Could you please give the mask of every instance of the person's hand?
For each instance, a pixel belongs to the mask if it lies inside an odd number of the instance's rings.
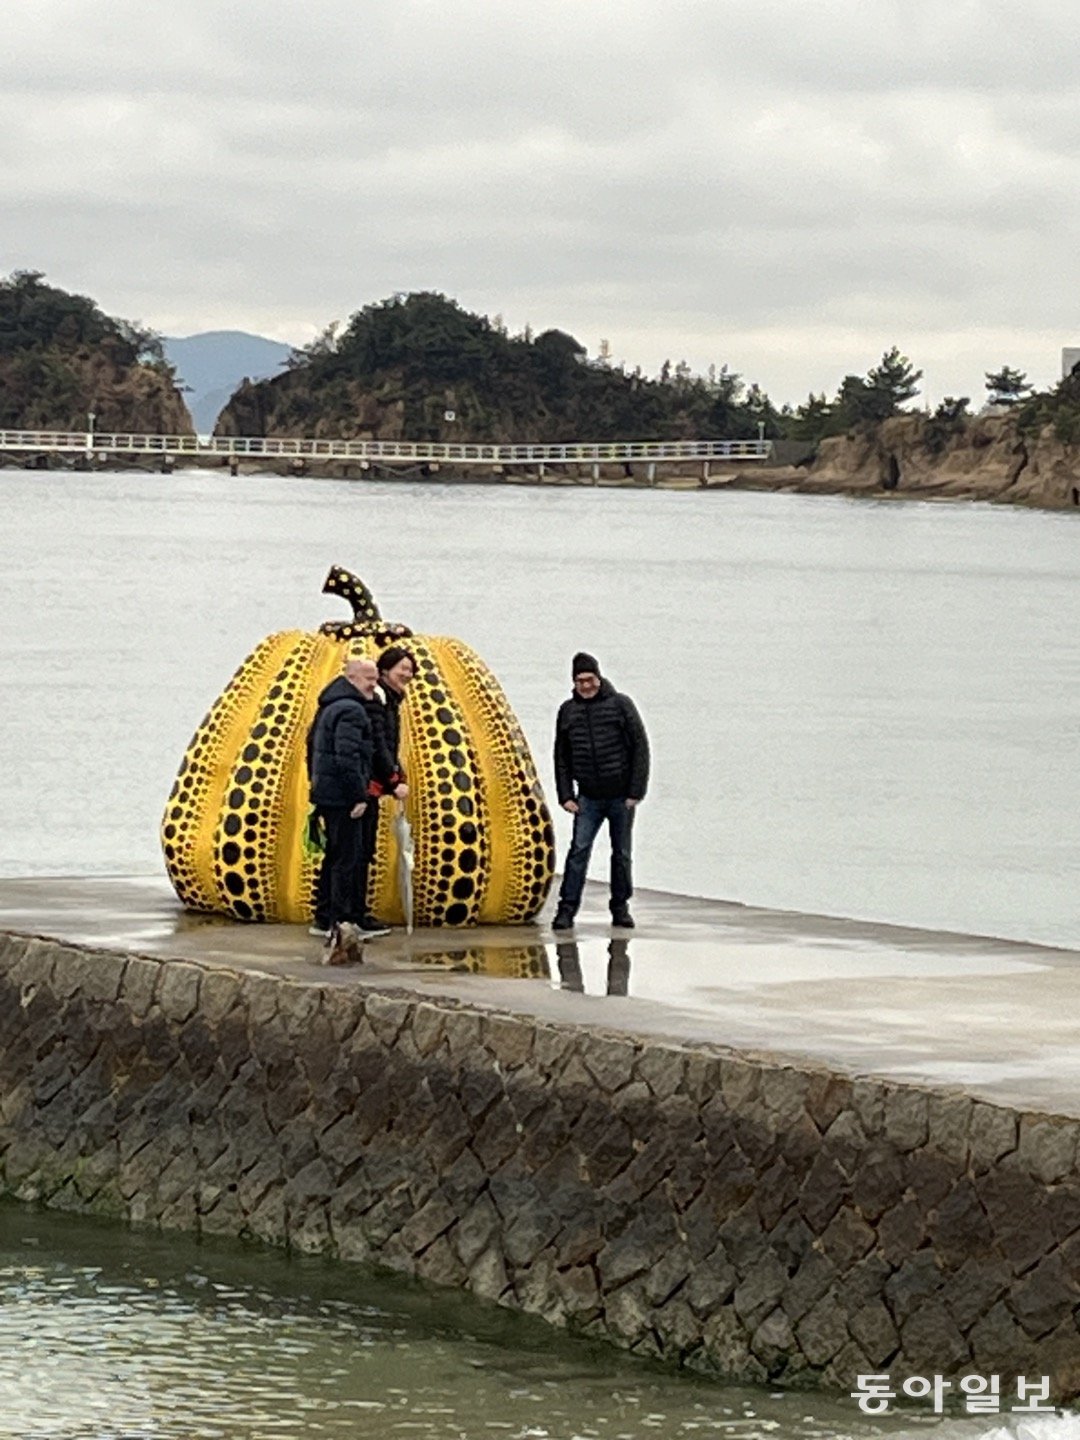
[[[408,797],[408,785],[402,782],[397,785],[393,791],[394,798],[403,801]]]
[[[353,806],[350,812],[350,818],[355,820],[361,818],[367,809],[367,802],[359,802]]]
[[[632,810],[638,805],[639,801],[637,798],[631,797],[627,797],[625,801],[626,808]]]
[[[562,802],[562,807],[567,813],[575,814],[579,813],[579,805],[575,800],[572,799]]]

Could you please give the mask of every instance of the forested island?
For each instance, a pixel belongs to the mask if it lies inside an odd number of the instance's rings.
[[[0,429],[56,429],[82,431],[93,425],[103,431],[167,434],[192,434],[191,420],[171,367],[165,361],[159,336],[148,328],[107,316],[92,299],[47,285],[41,272],[22,271],[0,281]]]
[[[343,326],[332,324],[311,344],[293,349],[279,375],[240,383],[216,421],[219,435],[492,443],[768,438],[791,464],[748,467],[713,481],[777,489],[981,498],[1041,505],[1080,505],[1080,376],[1072,375],[1045,392],[1034,392],[1022,373],[1006,365],[987,373],[984,397],[947,397],[934,411],[913,409],[923,374],[894,346],[864,375],[845,376],[833,396],[812,393],[799,406],[780,405],[723,363],[696,375],[686,363],[666,361],[654,377],[612,362],[605,344],[594,358],[576,337],[558,329],[510,333],[500,319],[471,313],[441,293],[400,294],[363,307]],[[92,413],[99,431],[190,435],[192,423],[160,336],[142,325],[106,316],[93,300],[48,286],[39,272],[27,271],[0,281],[0,429],[85,429]]]

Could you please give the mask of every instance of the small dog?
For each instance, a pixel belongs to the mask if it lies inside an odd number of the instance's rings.
[[[331,966],[363,963],[363,946],[362,933],[357,925],[344,921],[333,926],[326,940],[323,951],[322,963]]]

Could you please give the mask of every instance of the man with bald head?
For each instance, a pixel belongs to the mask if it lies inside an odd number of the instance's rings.
[[[338,954],[362,938],[359,926],[367,910],[361,883],[367,877],[363,864],[364,831],[362,822],[368,807],[368,787],[372,776],[374,736],[365,701],[374,694],[379,675],[373,661],[353,658],[347,662],[343,673],[323,689],[306,743],[311,800],[325,825],[326,848],[317,888],[314,931],[327,937],[327,954]]]

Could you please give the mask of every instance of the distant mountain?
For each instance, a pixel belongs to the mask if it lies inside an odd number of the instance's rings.
[[[249,333],[237,331],[212,331],[185,337],[165,337],[163,341],[166,358],[175,367],[181,384],[190,388],[185,396],[197,433],[211,433],[219,414],[244,379],[261,380],[279,374],[292,348],[288,345]]]

